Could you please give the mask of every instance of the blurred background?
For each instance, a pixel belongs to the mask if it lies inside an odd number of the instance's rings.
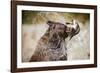
[[[90,39],[90,15],[87,13],[78,13],[56,12],[52,12],[36,11],[29,11],[23,10],[22,13],[22,62],[28,62],[30,58],[34,52],[36,46],[39,39],[41,38],[48,28],[48,25],[45,23],[50,20],[53,21],[63,23],[65,24],[66,22],[70,22],[74,19],[78,22],[80,27],[80,31],[78,35],[74,36],[69,42],[68,38],[66,38],[66,46],[68,50],[67,49],[68,56],[68,60],[85,60],[90,58],[90,45],[89,47],[90,41],[89,43]]]

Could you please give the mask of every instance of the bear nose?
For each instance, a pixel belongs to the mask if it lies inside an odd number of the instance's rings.
[[[70,39],[74,36],[79,33],[80,29],[80,28],[77,22],[75,21],[77,20],[72,20],[72,22],[67,22],[66,25],[67,23],[66,28],[66,33],[67,33],[71,34],[69,35],[70,37]]]
[[[72,29],[78,32],[78,31],[76,30],[80,28],[77,22],[75,21],[77,20],[72,20],[72,22],[66,22],[67,26],[66,24],[66,32],[72,32]]]

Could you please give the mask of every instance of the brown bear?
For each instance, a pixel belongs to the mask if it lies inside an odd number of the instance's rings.
[[[64,24],[59,22],[48,21],[47,23],[49,26],[48,30],[46,32],[40,39],[38,42],[37,47],[36,45],[36,49],[30,60],[30,62],[41,61],[56,61],[63,60],[67,60],[67,55],[66,51],[67,49],[65,43],[65,39],[68,37],[70,37],[70,39],[75,35],[79,33],[80,29],[79,25],[74,20],[72,23],[68,23]]]

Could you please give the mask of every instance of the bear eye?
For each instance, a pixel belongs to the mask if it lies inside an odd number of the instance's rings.
[[[55,29],[55,23],[52,27],[52,29]]]

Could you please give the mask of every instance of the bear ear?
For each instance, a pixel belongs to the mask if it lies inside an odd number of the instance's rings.
[[[53,23],[55,23],[51,21],[47,21],[47,24],[50,26],[52,26]]]

